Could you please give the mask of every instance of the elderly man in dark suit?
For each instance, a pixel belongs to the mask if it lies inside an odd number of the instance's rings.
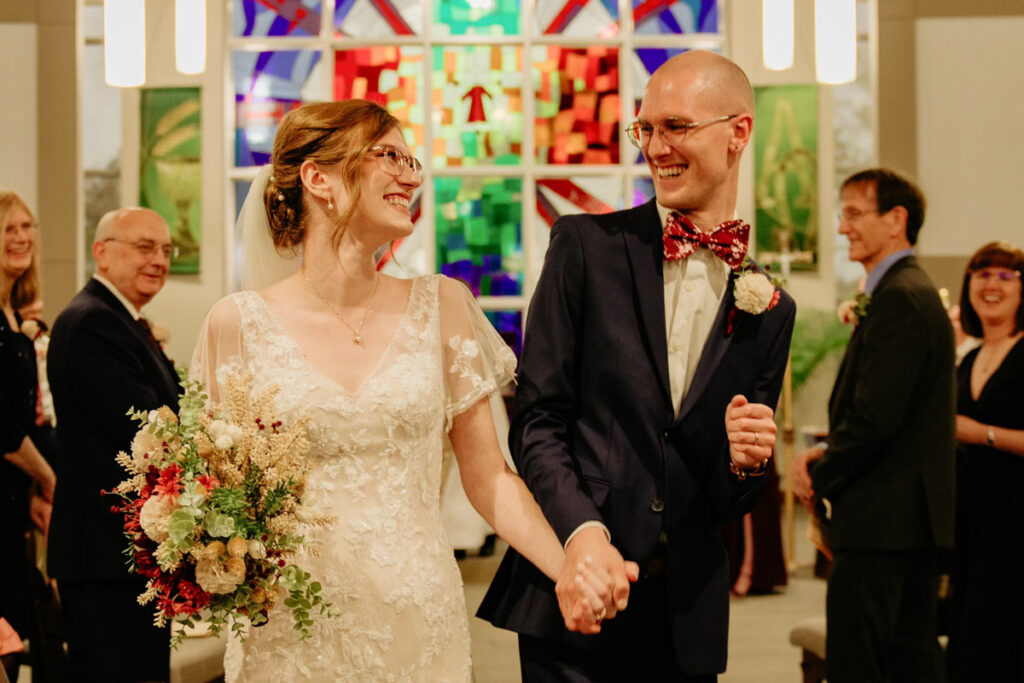
[[[146,208],[113,210],[100,220],[92,250],[97,266],[95,274],[54,323],[48,357],[48,374],[58,421],[58,479],[50,532],[49,569],[58,580],[63,605],[73,681],[160,681],[169,679],[169,630],[153,627],[152,606],[139,606],[136,599],[146,586],[143,578],[130,573],[123,551],[127,544],[119,517],[110,512],[115,500],[101,496],[101,490],[113,489],[126,475],[114,459],[117,451],[129,451],[137,426],[125,415],[129,408],[155,409],[165,404],[176,410],[178,389],[174,368],[155,340],[139,311],[160,291],[166,279],[173,250],[168,227],[159,214]]]
[[[826,444],[803,452],[796,460],[797,493],[808,506],[819,511],[834,561],[828,588],[826,658],[829,683],[873,681],[941,682],[945,677],[937,635],[937,549],[952,546],[954,526],[954,346],[952,330],[935,287],[917,263],[912,250],[924,220],[925,202],[921,192],[910,180],[888,169],[869,169],[849,177],[842,186],[839,232],[849,238],[849,259],[862,263],[867,273],[859,318],[842,362],[829,403],[830,433]]]
[[[749,227],[734,219],[740,158],[752,135],[753,95],[745,74],[732,62],[712,53],[691,51],[670,59],[652,75],[630,137],[647,158],[657,198],[635,209],[608,214],[563,217],[554,225],[543,271],[530,307],[510,440],[516,465],[566,549],[565,569],[556,586],[512,550],[506,556],[478,614],[496,625],[518,631],[524,681],[712,681],[725,669],[729,595],[727,555],[716,531],[716,522],[742,515],[754,506],[775,440],[773,413],[785,369],[795,310],[792,299],[755,270],[741,274]],[[573,599],[577,571],[607,574],[614,600],[587,635],[566,631],[555,599]],[[640,564],[640,579],[629,587],[623,559]],[[764,298],[752,306],[744,286],[758,281]]]

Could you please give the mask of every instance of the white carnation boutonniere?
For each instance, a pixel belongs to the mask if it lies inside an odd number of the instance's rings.
[[[734,307],[730,312],[726,334],[732,334],[736,317],[739,311],[752,315],[760,315],[774,308],[778,303],[781,297],[781,279],[774,275],[761,270],[749,257],[746,257],[738,269],[739,273],[734,284]]]

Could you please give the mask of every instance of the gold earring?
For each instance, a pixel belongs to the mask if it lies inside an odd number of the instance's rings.
[[[330,195],[328,198],[328,202],[327,206],[328,210],[334,210],[333,199]]]

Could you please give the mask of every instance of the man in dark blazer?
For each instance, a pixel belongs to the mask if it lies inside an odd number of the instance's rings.
[[[524,681],[712,681],[725,669],[728,622],[728,566],[715,523],[749,512],[758,496],[775,439],[774,412],[787,359],[795,309],[792,299],[755,270],[744,276],[761,282],[768,295],[757,306],[736,293],[749,229],[734,218],[741,153],[751,139],[754,100],[746,76],[734,63],[713,53],[691,51],[668,60],[651,78],[630,137],[643,152],[654,180],[656,201],[615,214],[566,216],[554,224],[544,267],[530,307],[509,442],[516,465],[566,549],[566,563],[556,586],[513,550],[506,555],[478,614],[496,625],[518,631]],[[575,577],[581,571],[607,577],[612,600],[585,635],[567,632],[557,601],[577,599]],[[623,560],[638,562],[641,578],[630,587],[627,582]]]
[[[937,633],[938,548],[952,547],[954,523],[954,346],[952,330],[936,289],[917,263],[912,250],[924,220],[925,202],[921,192],[910,180],[888,169],[870,169],[851,176],[842,186],[839,232],[849,237],[849,258],[864,265],[867,275],[859,318],[844,356],[829,403],[830,432],[826,444],[798,455],[795,470],[798,496],[812,509],[817,507],[834,562],[828,588],[826,657],[829,683],[872,681],[940,682],[945,679]]]
[[[166,279],[173,250],[167,223],[153,210],[137,208],[112,211],[100,220],[92,248],[97,272],[55,321],[48,354],[48,373],[57,419],[59,453],[56,490],[50,532],[48,567],[58,583],[63,605],[72,676],[75,681],[163,681],[169,679],[169,629],[154,627],[152,605],[139,606],[136,599],[146,586],[143,577],[130,573],[124,552],[128,542],[122,531],[122,520],[110,510],[118,499],[101,496],[101,490],[111,490],[127,475],[114,459],[119,450],[129,451],[138,426],[125,414],[131,408],[150,410],[166,404],[176,411],[178,388],[174,368],[153,337],[139,311],[160,291]]]

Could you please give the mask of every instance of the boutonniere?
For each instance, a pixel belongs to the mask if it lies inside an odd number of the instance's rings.
[[[726,335],[732,332],[738,311],[753,315],[759,315],[769,311],[777,305],[781,296],[782,279],[777,276],[761,269],[747,255],[737,270],[737,275],[734,287],[734,295],[735,305],[730,311]]]
[[[151,328],[154,337],[159,344],[163,347],[170,339],[170,330],[165,326],[153,324]]]
[[[863,292],[859,292],[853,300],[847,300],[841,303],[837,309],[837,315],[840,321],[846,324],[857,325],[866,317],[871,298],[870,294]]]

